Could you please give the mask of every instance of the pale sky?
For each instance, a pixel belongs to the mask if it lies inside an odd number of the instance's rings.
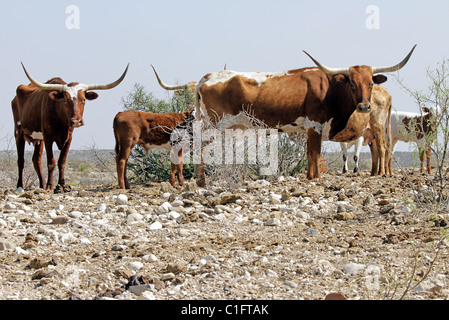
[[[347,67],[359,64],[380,66],[397,64],[417,44],[416,50],[408,63],[398,74],[413,91],[427,89],[426,68],[436,68],[438,62],[449,57],[449,42],[447,36],[449,29],[449,0],[411,1],[363,1],[357,0],[335,1],[250,0],[202,1],[102,1],[96,0],[46,1],[15,0],[1,3],[0,18],[0,40],[2,44],[0,56],[0,100],[3,110],[0,120],[0,151],[9,148],[15,149],[11,103],[18,85],[29,83],[20,65],[22,60],[32,76],[43,83],[56,75],[68,82],[101,83],[115,81],[123,72],[127,64],[131,63],[127,77],[121,85],[109,91],[97,91],[99,99],[87,102],[84,114],[85,126],[75,130],[71,149],[88,149],[94,145],[101,149],[114,149],[112,122],[115,115],[122,110],[120,100],[131,92],[135,83],[141,83],[158,98],[167,98],[167,93],[159,87],[149,64],[154,64],[165,83],[183,83],[200,80],[203,75],[222,69],[225,64],[232,70],[270,72],[300,68],[315,65],[301,50],[306,50],[329,67]],[[384,85],[393,97],[393,106],[396,110],[417,112],[417,105],[390,74],[389,79]],[[79,7],[79,29],[68,29],[65,22],[72,17],[66,10],[71,5]],[[378,9],[379,25],[373,25],[372,12],[366,9],[372,5]],[[408,145],[403,145],[401,149],[408,150]]]

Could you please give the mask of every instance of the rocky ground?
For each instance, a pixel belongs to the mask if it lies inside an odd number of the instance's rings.
[[[321,300],[331,293],[338,293],[348,299],[447,299],[449,295],[449,242],[446,236],[449,217],[446,207],[433,205],[435,185],[433,177],[420,175],[413,169],[405,169],[393,177],[370,177],[368,171],[344,175],[335,171],[324,174],[322,182],[306,180],[303,174],[293,177],[281,177],[276,181],[245,179],[239,186],[229,190],[215,183],[204,189],[196,187],[195,182],[188,182],[186,187],[173,189],[166,183],[153,183],[126,191],[118,189],[114,182],[74,188],[70,194],[56,194],[35,188],[16,191],[11,186],[0,188],[0,300],[39,299],[63,300],[80,299],[220,300]]]

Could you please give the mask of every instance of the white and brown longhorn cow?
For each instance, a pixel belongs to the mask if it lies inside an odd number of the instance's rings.
[[[129,65],[119,79],[109,84],[94,84],[66,83],[60,78],[53,78],[45,83],[41,83],[33,79],[22,64],[25,73],[31,84],[18,86],[15,97],[12,102],[12,106],[15,128],[15,137],[18,156],[18,177],[17,188],[23,188],[24,151],[26,142],[34,144],[33,164],[39,179],[39,186],[48,190],[53,190],[53,176],[56,163],[52,149],[54,142],[61,151],[58,161],[59,177],[55,192],[69,191],[71,189],[65,185],[64,169],[74,129],[84,125],[83,116],[85,101],[97,99],[98,94],[90,90],[109,90],[119,85],[125,78]],[[41,161],[44,145],[46,150],[48,169],[48,178],[46,184],[43,175]]]
[[[385,67],[375,67],[360,65],[347,68],[328,68],[306,52],[318,67],[307,68],[271,73],[256,72],[252,73],[245,73],[226,70],[205,75],[200,81],[196,89],[197,109],[196,114],[204,124],[216,123],[226,115],[234,116],[228,128],[243,128],[248,121],[246,116],[248,108],[254,117],[265,123],[270,128],[276,128],[280,132],[301,132],[307,134],[307,179],[321,179],[318,162],[321,151],[322,141],[327,140],[339,142],[351,141],[362,136],[368,123],[373,85],[385,82],[388,78],[377,73],[398,71],[406,64],[414,51],[416,44],[408,55],[397,65]],[[204,167],[201,163],[197,183],[200,187],[205,185],[205,174]]]
[[[442,115],[442,112],[439,106],[434,107],[423,107],[422,109],[423,113],[406,112],[393,110],[391,116],[392,153],[393,152],[398,141],[409,142],[413,142],[417,144],[420,160],[420,173],[424,173],[427,169],[427,174],[431,174],[431,150],[429,140],[430,135],[435,132],[436,126]],[[388,170],[392,171],[392,159],[390,158],[388,165]],[[424,166],[425,159],[427,168]]]

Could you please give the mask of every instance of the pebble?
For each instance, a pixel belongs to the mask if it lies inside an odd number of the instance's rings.
[[[126,219],[128,225],[129,224],[130,224],[141,221],[143,220],[143,216],[141,214],[137,213],[132,213],[128,215]]]
[[[154,262],[158,261],[158,258],[153,254],[149,254],[142,257],[142,259],[143,261],[148,262]]]
[[[157,230],[162,229],[163,226],[162,225],[159,221],[157,221],[153,223],[147,228],[150,230]]]
[[[77,219],[82,217],[83,215],[84,214],[80,211],[71,211],[68,215],[73,218],[76,218]]]
[[[171,205],[169,202],[163,202],[155,211],[155,213],[159,215],[161,214],[165,214],[169,213],[172,206]]]
[[[52,220],[52,224],[66,224],[68,222],[69,218],[64,216],[57,216],[59,217],[54,217]]]
[[[0,240],[0,251],[10,250],[14,249],[14,245],[7,241],[4,241]]]
[[[269,277],[273,278],[277,278],[278,276],[278,274],[272,270],[270,269],[268,269],[265,274]]]
[[[116,203],[120,205],[124,205],[128,204],[128,198],[127,196],[123,194],[119,194],[116,199]]]
[[[349,275],[354,276],[358,274],[367,267],[363,264],[351,263],[347,263],[349,264],[344,265],[343,269],[344,273]]]
[[[294,289],[295,288],[298,286],[297,284],[289,280],[285,279],[284,282],[285,285],[289,286],[289,287]]]
[[[280,226],[281,224],[281,223],[280,219],[274,218],[272,218],[268,220],[263,224],[266,226]]]
[[[144,264],[138,261],[134,261],[134,262],[129,263],[128,267],[130,268],[128,269],[134,270],[136,271],[141,269],[144,265]]]

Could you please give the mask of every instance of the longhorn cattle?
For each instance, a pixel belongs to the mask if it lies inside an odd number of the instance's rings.
[[[183,137],[184,132],[189,134],[194,115],[194,110],[178,113],[154,113],[131,110],[118,113],[114,119],[113,124],[114,134],[116,143],[115,147],[116,157],[116,162],[119,188],[128,189],[130,188],[126,172],[126,167],[131,150],[138,144],[145,149],[146,153],[153,149],[164,149],[170,151],[173,157],[173,151],[178,153],[174,155],[176,162],[172,157],[170,182],[172,186],[175,186],[175,180],[176,170],[178,173],[178,181],[181,186],[184,186],[183,170],[183,151],[182,146],[177,147],[177,143],[190,141],[190,137]]]
[[[53,142],[61,152],[58,160],[59,178],[55,192],[67,192],[71,189],[65,185],[64,169],[74,129],[84,125],[83,114],[86,100],[95,100],[99,95],[91,90],[106,90],[111,89],[119,85],[125,77],[129,67],[129,64],[119,79],[109,84],[82,84],[74,82],[68,84],[60,78],[53,78],[45,83],[38,82],[30,76],[22,63],[23,70],[32,84],[19,86],[16,91],[16,95],[12,102],[12,108],[15,126],[15,137],[18,156],[18,177],[17,188],[23,188],[24,151],[26,142],[34,144],[33,164],[39,179],[39,186],[48,190],[53,190],[53,176],[56,163],[53,154]],[[44,145],[46,150],[48,169],[48,178],[46,183],[42,173],[41,161]]]
[[[197,113],[204,125],[216,123],[225,115],[233,116],[233,122],[229,121],[229,128],[243,128],[247,122],[247,108],[253,116],[263,122],[270,128],[277,128],[279,132],[301,132],[307,134],[307,179],[321,178],[318,163],[323,139],[340,142],[351,141],[362,136],[369,121],[370,102],[373,85],[385,82],[387,78],[377,73],[397,71],[405,65],[413,53],[415,46],[399,64],[387,67],[355,66],[347,68],[329,68],[304,51],[318,67],[301,69],[272,73],[244,73],[227,70],[205,75],[200,81],[196,89]],[[205,185],[204,165],[201,163],[197,183],[200,187]]]
[[[429,137],[435,130],[436,124],[441,117],[441,110],[439,106],[434,107],[423,107],[422,110],[425,113],[417,113],[398,111],[393,110],[391,117],[392,153],[393,152],[398,141],[409,142],[413,142],[417,144],[420,158],[420,172],[424,173],[426,170],[424,163],[426,159],[427,173],[431,175],[431,151],[429,143]],[[388,170],[392,171],[392,159],[390,158],[388,165]]]
[[[374,86],[371,96],[371,109],[369,123],[362,137],[348,143],[341,143],[341,146],[343,154],[344,165],[343,172],[347,172],[347,159],[346,154],[348,146],[355,145],[355,151],[354,160],[356,164],[353,172],[358,172],[358,163],[360,151],[363,143],[368,144],[370,148],[372,161],[371,174],[372,176],[377,175],[391,174],[387,167],[387,164],[390,158],[391,142],[391,116],[392,100],[391,96],[385,88],[381,86]]]

